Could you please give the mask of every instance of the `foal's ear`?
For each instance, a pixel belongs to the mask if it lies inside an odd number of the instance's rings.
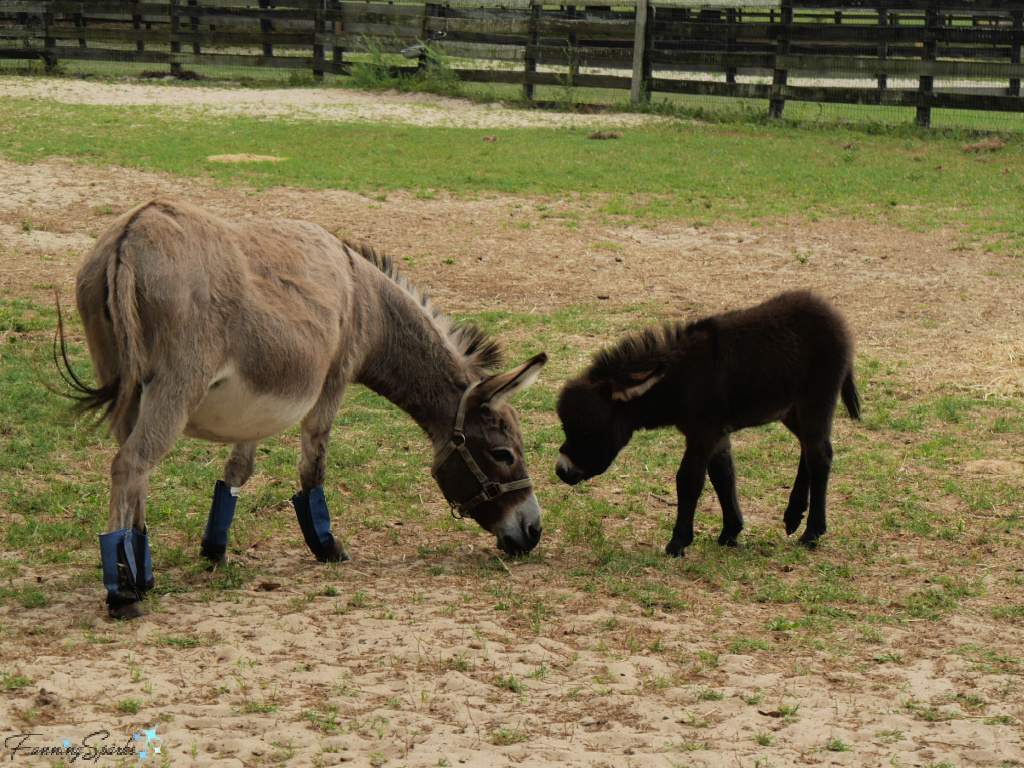
[[[516,368],[507,372],[494,376],[480,384],[478,388],[484,404],[492,408],[498,408],[516,393],[529,387],[535,381],[548,359],[547,354],[542,352]]]
[[[665,376],[665,369],[663,364],[654,368],[642,371],[625,373],[612,380],[611,399],[615,401],[627,402],[641,396],[647,392]]]

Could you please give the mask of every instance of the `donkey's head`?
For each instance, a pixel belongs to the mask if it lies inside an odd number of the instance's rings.
[[[517,413],[507,402],[511,396],[531,385],[547,361],[547,355],[542,353],[512,370],[483,380],[467,389],[462,397],[452,436],[435,454],[432,473],[456,516],[469,516],[497,537],[498,548],[512,555],[530,552],[540,540],[542,528],[539,508],[525,464],[523,439]]]
[[[598,375],[592,370],[567,382],[558,397],[557,410],[566,438],[560,449],[555,473],[565,483],[573,485],[605,472],[621,450],[629,441],[636,427],[636,420],[627,411],[626,403],[641,396],[664,376],[663,367],[636,373],[622,373],[614,377]]]

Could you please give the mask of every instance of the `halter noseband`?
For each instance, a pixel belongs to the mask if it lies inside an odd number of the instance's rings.
[[[510,491],[533,487],[529,478],[501,484],[494,482],[481,470],[465,444],[466,440],[463,430],[468,397],[479,382],[474,382],[467,387],[462,396],[458,408],[453,434],[445,448],[438,454],[432,466],[431,474],[437,481],[437,473],[453,454],[458,454],[481,486],[481,492],[469,499],[461,502],[452,499],[445,490],[441,489],[450,507],[452,516],[462,520],[467,512],[484,502],[495,499]]]

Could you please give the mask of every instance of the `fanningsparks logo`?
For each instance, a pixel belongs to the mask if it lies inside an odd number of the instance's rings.
[[[9,750],[11,760],[21,756],[45,756],[62,758],[69,766],[79,760],[85,762],[96,761],[103,757],[121,757],[137,755],[139,762],[160,756],[162,740],[156,733],[156,727],[149,730],[144,730],[129,737],[123,746],[117,746],[113,743],[107,743],[111,735],[109,731],[102,730],[91,733],[80,740],[64,739],[58,744],[46,744],[42,739],[42,734],[34,733],[24,733],[8,736],[4,742],[5,749]]]

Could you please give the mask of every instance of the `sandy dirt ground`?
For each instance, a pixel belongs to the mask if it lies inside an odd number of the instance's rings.
[[[682,612],[652,611],[568,588],[562,573],[589,565],[585,550],[501,566],[486,536],[454,533],[441,575],[417,556],[416,543],[436,534],[408,525],[400,533],[363,531],[348,545],[355,559],[344,566],[319,566],[298,546],[248,553],[265,575],[222,600],[198,589],[164,595],[150,615],[127,625],[104,618],[100,585],[79,579],[46,608],[0,607],[0,670],[33,681],[0,693],[0,759],[13,766],[59,764],[27,751],[109,734],[107,745],[122,746],[143,729],[156,731],[146,754],[173,765],[552,766],[1007,766],[1024,766],[1024,685],[1019,664],[1006,670],[982,654],[1021,658],[1023,624],[992,619],[994,601],[1012,599],[997,592],[966,600],[962,611],[943,620],[880,625],[869,643],[851,627],[842,652],[765,629],[787,606],[735,601],[697,581],[676,583],[690,605]],[[780,289],[810,285],[844,309],[858,338],[858,355],[904,366],[905,376],[927,394],[944,384],[1003,395],[1024,389],[1023,279],[1019,262],[979,248],[962,249],[957,231],[915,232],[842,220],[702,227],[671,221],[646,229],[606,225],[587,202],[499,196],[474,201],[396,193],[381,201],[345,192],[219,188],[205,181],[52,160],[20,165],[0,160],[0,292],[51,302],[52,286],[69,289],[82,256],[115,215],[154,195],[186,199],[227,216],[286,216],[306,219],[414,260],[403,270],[447,311],[468,313],[487,308],[547,312],[574,305],[645,306],[653,318],[684,317],[752,303]],[[439,100],[342,94],[335,120],[434,112],[507,120],[509,112]],[[170,93],[152,87],[3,81],[0,95],[155,103]],[[252,110],[321,112],[294,91],[217,93],[173,88],[173,100]],[[523,610],[495,611],[499,598],[482,599],[479,571],[490,566],[508,594],[548,596],[549,611],[539,623]],[[904,706],[910,700],[955,710],[955,696],[981,695],[989,705],[948,720],[928,719]],[[1020,457],[1010,454],[949,471],[1021,474]],[[604,339],[581,336],[550,352],[585,360]],[[76,575],[24,567],[10,584],[71,580]],[[734,652],[734,637],[760,637],[778,649],[773,654]],[[907,538],[905,555],[910,563],[929,561],[928,543]],[[107,763],[139,764],[132,741],[132,754]],[[118,706],[127,699],[142,702],[134,714]],[[21,751],[9,736],[31,733]],[[537,483],[556,483],[547,472],[534,472]],[[522,690],[500,685],[512,675]],[[856,428],[843,421],[837,439]]]

